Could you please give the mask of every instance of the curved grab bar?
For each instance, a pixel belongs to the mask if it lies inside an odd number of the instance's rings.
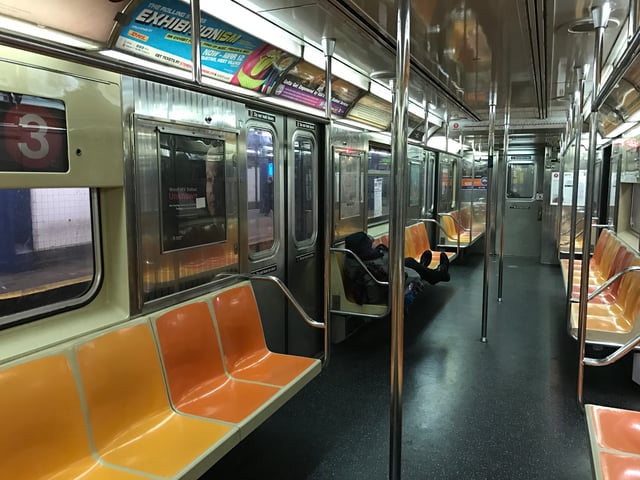
[[[592,293],[588,295],[587,300],[588,302],[597,296],[610,286],[621,277],[628,273],[636,271],[640,271],[640,266],[631,266],[617,272],[606,280],[606,281],[595,289]],[[578,303],[580,299],[571,298],[571,303]]]
[[[438,213],[439,216],[447,216],[451,218],[457,226],[463,230],[465,232],[471,232],[471,229],[464,227],[456,217],[451,214],[453,213],[447,212],[445,213]],[[459,236],[459,231],[458,234]]]
[[[585,366],[592,366],[596,367],[607,366],[615,362],[634,349],[640,342],[640,333],[638,335],[620,347],[615,351],[611,354],[606,357],[598,359],[588,357],[584,357],[583,362]]]
[[[268,281],[276,284],[280,289],[288,300],[296,309],[306,323],[315,328],[323,329],[327,331],[329,321],[328,317],[325,323],[316,321],[306,313],[302,306],[300,305],[291,292],[281,280],[275,276],[261,275],[254,275],[243,273],[234,273],[230,274],[223,273],[216,275],[216,278]],[[321,367],[326,368],[329,363],[331,351],[331,342],[324,342],[324,353]]]
[[[255,280],[268,281],[274,283],[278,286],[289,301],[295,308],[307,324],[313,327],[322,329],[326,328],[326,324],[315,320],[305,312],[302,306],[300,305],[291,292],[281,280],[275,276],[242,274],[243,273],[226,274],[222,273],[217,275],[216,277],[225,278],[234,278],[246,280]]]
[[[419,218],[415,219],[410,219],[411,222],[424,222],[433,223],[442,231],[446,234],[446,230],[444,226],[434,218]]]
[[[382,286],[389,286],[389,281],[384,281],[378,280],[373,274],[366,266],[360,258],[352,251],[345,248],[333,247],[329,249],[332,252],[339,252],[349,254],[353,256],[353,257],[365,271],[374,281],[376,283]]]

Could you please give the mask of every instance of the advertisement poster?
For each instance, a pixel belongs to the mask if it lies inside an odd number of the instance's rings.
[[[374,184],[373,188],[374,196],[374,212],[372,216],[377,217],[382,215],[382,199],[383,179],[378,177],[379,178],[374,178]]]
[[[164,133],[160,133],[160,162],[161,180],[160,190],[162,210],[161,220],[162,228],[162,249],[165,252],[224,241],[226,236],[225,180],[224,165],[224,140]]]
[[[289,71],[275,90],[274,95],[317,109],[324,109],[326,96],[325,89],[325,76],[324,71],[306,62],[300,62]],[[340,79],[333,77],[332,82],[333,95],[332,100],[332,112],[337,115],[344,116],[351,105],[360,94],[360,89]]]
[[[463,177],[461,180],[461,189],[466,190],[486,190],[487,188],[488,181],[487,177],[479,177],[475,178],[469,177]]]
[[[573,185],[573,172],[564,172],[563,193],[563,205],[566,206],[572,205]],[[579,170],[578,197],[578,206],[583,208],[585,204],[586,182],[586,170]]]
[[[559,189],[559,182],[560,172],[552,172],[551,180],[550,193],[550,205],[558,205]]]
[[[7,92],[0,92],[0,159],[0,171],[39,172],[66,172],[69,168],[65,108],[64,101]]]
[[[339,154],[340,175],[339,180],[340,219],[347,219],[360,215],[361,191],[360,178],[361,180],[360,169],[360,163],[361,157],[356,155]]]
[[[201,16],[201,58],[203,75],[255,91],[267,92],[274,86],[281,74],[295,62],[297,58],[204,13]],[[116,43],[116,49],[184,70],[190,70],[192,66],[190,8],[188,4],[166,0],[143,1],[133,13],[131,22],[122,29]]]

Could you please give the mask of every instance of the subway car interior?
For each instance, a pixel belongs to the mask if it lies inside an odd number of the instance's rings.
[[[640,13],[634,0],[0,0],[0,478],[10,480],[259,479],[640,479]]]

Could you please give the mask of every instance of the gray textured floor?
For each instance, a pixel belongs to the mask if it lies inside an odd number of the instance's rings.
[[[559,267],[541,266],[532,260],[511,258],[505,260],[504,302],[498,305],[492,290],[487,344],[480,343],[482,284],[482,258],[472,255],[452,266],[452,282],[427,288],[426,295],[414,304],[406,320],[405,337],[402,479],[558,479],[567,480],[592,478],[585,421],[575,402],[576,378],[576,344],[566,335],[563,320],[564,295]],[[330,367],[202,477],[206,479],[323,479],[368,480],[388,478],[389,436],[389,321],[378,321],[367,325],[335,349]],[[614,366],[586,371],[586,402],[640,409],[640,388],[631,381],[631,362],[629,358]]]

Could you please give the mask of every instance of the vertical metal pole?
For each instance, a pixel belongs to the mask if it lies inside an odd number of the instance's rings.
[[[499,169],[499,185],[502,187],[498,189],[497,202],[500,209],[500,225],[499,248],[499,266],[498,289],[498,294],[497,298],[500,303],[503,299],[504,262],[504,233],[505,227],[504,222],[506,214],[506,171],[508,159],[509,141],[510,111],[510,106],[508,102],[505,113],[503,148],[503,159]]]
[[[580,163],[581,135],[582,135],[582,107],[584,88],[584,81],[582,77],[582,67],[576,67],[577,80],[574,103],[574,148],[574,164],[573,181],[570,222],[568,272],[567,281],[568,285],[565,304],[565,317],[568,321],[571,314],[571,299],[573,295],[573,280],[575,269],[575,246],[576,234],[578,190]],[[586,263],[582,268],[586,268]]]
[[[602,60],[602,51],[604,36],[604,31],[607,25],[611,8],[608,2],[600,6],[593,7],[591,11],[595,30],[595,41],[593,65],[593,83],[591,99],[592,99],[590,121],[589,150],[584,215],[584,223],[581,276],[578,333],[579,357],[578,388],[577,399],[581,409],[583,405],[584,359],[585,350],[587,305],[591,235],[592,207],[595,180],[594,175],[595,171],[598,125],[598,109],[595,102],[601,78]]]
[[[402,408],[404,311],[404,233],[406,211],[405,198],[407,190],[407,180],[406,169],[407,157],[410,49],[410,0],[399,0],[397,18],[396,79],[394,83],[394,93],[392,131],[392,167],[393,177],[391,196],[391,205],[395,205],[395,214],[390,214],[390,249],[389,253],[390,269],[391,331],[391,372],[390,445],[389,478],[393,480],[400,480],[401,476]]]
[[[200,0],[190,0],[191,16],[191,35],[192,57],[192,81],[197,84],[202,84],[202,74],[201,51],[201,35],[200,33],[201,21]]]
[[[634,35],[636,31],[637,25],[638,8],[638,4],[637,0],[629,0],[629,13],[628,34],[628,38],[631,39]]]
[[[485,225],[485,240],[483,288],[482,322],[481,341],[485,344],[487,341],[488,313],[488,295],[490,271],[491,241],[490,233],[491,225],[491,212],[493,173],[494,150],[495,132],[495,121],[496,113],[495,96],[492,96],[492,102],[489,107],[489,123],[488,146],[488,162],[487,185],[487,200]]]
[[[330,309],[331,297],[330,293],[331,285],[331,274],[330,249],[333,237],[333,173],[334,161],[332,153],[332,114],[331,110],[332,74],[332,58],[335,48],[335,39],[323,38],[322,45],[325,58],[325,115],[329,122],[325,130],[325,145],[324,212],[325,216],[324,229],[324,261],[323,312],[325,327],[324,337],[325,355],[323,362],[324,367],[328,366],[330,359],[331,334]]]

